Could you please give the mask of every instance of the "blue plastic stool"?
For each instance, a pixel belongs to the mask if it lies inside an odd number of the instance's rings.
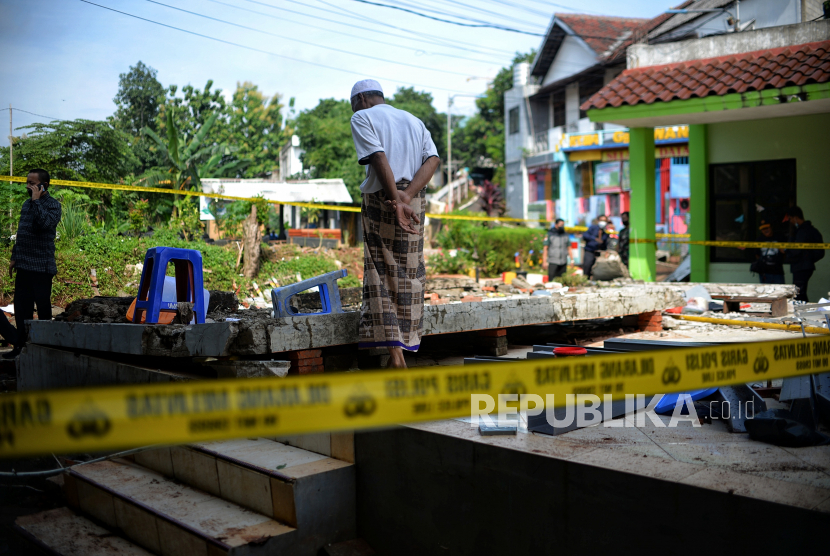
[[[337,279],[347,276],[347,271],[344,269],[331,272],[290,285],[271,290],[274,317],[287,317],[339,313],[343,313]],[[313,313],[300,313],[293,310],[290,305],[290,299],[295,295],[315,286],[318,286],[322,304],[322,311]]]
[[[155,247],[147,251],[139,287],[139,294],[136,300],[133,322],[140,322],[142,312],[146,312],[145,323],[157,325],[160,312],[176,312],[178,302],[194,302],[194,314],[196,323],[205,323],[206,313],[203,291],[202,255],[196,250],[165,247]],[[163,301],[162,296],[166,270],[169,262],[173,262],[175,269],[177,297],[177,303]]]

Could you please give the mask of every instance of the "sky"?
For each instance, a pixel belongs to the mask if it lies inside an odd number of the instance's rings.
[[[446,113],[448,96],[454,94],[453,115],[469,115],[475,112],[474,102],[501,67],[508,65],[516,52],[526,52],[540,45],[553,13],[582,13],[652,18],[670,6],[671,1],[645,0],[447,0],[87,0],[0,0],[0,110],[13,106],[13,128],[54,119],[104,119],[114,112],[119,76],[140,61],[155,69],[162,86],[190,84],[201,89],[209,79],[229,98],[239,82],[251,81],[269,96],[280,93],[284,105],[294,96],[297,111],[314,107],[323,98],[347,99],[354,81],[370,77],[378,79],[388,96],[403,85],[432,93],[436,109]],[[463,27],[368,3],[393,5],[434,17],[474,25],[490,24],[512,28],[523,33],[484,27]],[[0,111],[0,145],[8,146],[8,110]]]

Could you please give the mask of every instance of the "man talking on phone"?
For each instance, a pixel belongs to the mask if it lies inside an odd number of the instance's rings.
[[[33,319],[36,304],[39,320],[51,320],[51,297],[52,279],[57,273],[55,250],[56,228],[61,218],[61,206],[58,200],[51,196],[48,191],[50,177],[48,171],[41,169],[33,169],[28,173],[26,185],[30,198],[23,203],[15,241],[9,266],[10,278],[16,271],[14,301],[18,338],[14,350],[4,355],[5,359],[17,357],[27,340],[27,333],[25,322]]]

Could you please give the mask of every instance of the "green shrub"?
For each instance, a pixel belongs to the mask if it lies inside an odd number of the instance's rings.
[[[541,260],[545,231],[541,229],[534,229],[522,227],[498,226],[491,227],[480,222],[461,220],[445,220],[436,238],[438,245],[445,250],[456,249],[478,254],[477,266],[483,269],[486,275],[493,276],[506,271],[515,270],[515,252],[521,251],[523,268],[537,268]],[[460,264],[450,261],[442,268],[457,267]],[[528,264],[531,249],[533,253],[533,264]],[[468,266],[473,266],[473,260],[470,256],[467,260]],[[465,211],[457,211],[452,214],[472,214]],[[440,266],[443,262],[436,260],[435,265]],[[439,272],[450,272],[448,269]]]
[[[564,274],[554,279],[555,282],[559,282],[568,287],[580,286],[588,282],[588,279],[582,274],[576,274],[576,267],[568,266]]]
[[[73,299],[93,297],[89,276],[91,268],[96,268],[100,293],[104,296],[115,296],[121,292],[136,296],[139,277],[125,274],[126,265],[143,262],[147,249],[159,246],[196,249],[202,253],[204,273],[205,288],[229,291],[234,290],[234,282],[239,288],[242,296],[248,295],[251,280],[240,276],[242,266],[236,267],[238,252],[236,245],[217,246],[198,241],[185,241],[178,230],[158,228],[151,237],[122,236],[111,230],[89,231],[73,240],[63,238],[56,244],[57,275],[53,281],[52,299],[54,304],[64,306]],[[272,261],[262,260],[258,276],[254,280],[261,286],[272,277],[280,278],[299,275],[304,279],[337,269],[334,259],[321,254],[304,254],[295,246],[285,246],[284,260]],[[4,271],[0,276],[0,292],[7,300],[13,295],[14,283]],[[12,247],[11,245],[0,245],[0,268],[7,269]],[[339,282],[342,287],[361,285],[357,277],[349,276]]]
[[[479,255],[483,254],[483,267],[487,275],[494,276],[506,271],[515,270],[515,252],[521,252],[523,268],[536,268],[540,260],[543,247],[544,230],[516,227],[501,226],[492,228],[482,228],[475,238],[476,249]],[[529,253],[533,250],[533,264],[528,265]]]
[[[427,265],[433,274],[464,274],[469,268],[473,267],[473,262],[468,252],[457,249],[456,255],[452,256],[448,251],[442,250],[436,254],[429,257],[427,261]]]

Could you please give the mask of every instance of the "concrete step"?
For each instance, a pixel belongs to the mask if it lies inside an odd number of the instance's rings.
[[[111,531],[64,507],[17,518],[14,528],[20,534],[47,553],[63,556],[152,556],[146,550],[116,535]]]
[[[325,544],[353,538],[356,534],[355,513],[355,473],[353,464],[263,438],[198,443],[186,446],[169,447],[141,452],[133,456],[136,463],[169,477],[297,528],[298,544],[316,551]]]
[[[354,450],[354,433],[351,431],[343,431],[341,432],[331,432],[300,435],[284,437],[273,437],[272,440],[300,448],[306,450],[351,463],[355,463]]]
[[[69,504],[121,533],[130,540],[156,554],[166,555],[195,554],[210,556],[229,555],[291,554],[296,535],[296,530],[275,520],[191,487],[168,479],[156,472],[125,460],[113,460],[81,466],[70,470],[65,477],[64,490]]]

